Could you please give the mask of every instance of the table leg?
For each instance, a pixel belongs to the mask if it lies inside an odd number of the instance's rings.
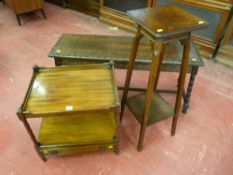
[[[154,91],[155,84],[158,80],[158,76],[159,74],[158,72],[161,60],[163,55],[163,49],[164,47],[162,42],[161,41],[160,48],[156,51],[154,51],[154,45],[153,48],[153,53],[152,60],[149,77],[147,88],[145,103],[144,111],[143,116],[143,121],[141,125],[140,135],[138,145],[138,151],[141,151],[143,146],[144,137],[145,133],[145,130],[147,126],[148,117],[150,108],[153,95]]]
[[[191,47],[190,39],[191,35],[190,33],[189,35],[184,41],[184,46],[182,62],[179,78],[178,87],[177,95],[176,99],[175,110],[175,114],[173,118],[171,134],[173,136],[175,135],[176,127],[179,114],[179,109],[180,111],[181,104],[184,88],[185,79],[188,67],[189,56]]]
[[[55,57],[54,58],[55,66],[61,66],[62,64],[61,58]]]
[[[120,120],[122,120],[125,107],[127,97],[128,93],[128,91],[131,79],[133,68],[135,61],[138,49],[138,48],[140,41],[140,40],[142,36],[141,32],[141,28],[138,26],[136,35],[134,39],[133,40],[132,47],[129,60],[127,72],[125,84],[123,94],[121,103],[121,107]]]
[[[42,15],[44,18],[45,19],[46,19],[46,15],[44,11],[44,9],[40,9],[40,11]]]
[[[193,66],[191,69],[190,79],[189,82],[186,94],[185,93],[183,108],[183,113],[187,113],[189,106],[190,99],[191,95],[194,82],[196,76],[198,72],[198,66]]]
[[[156,91],[159,80],[161,68],[164,55],[164,53],[165,45],[163,44],[162,43],[159,56],[158,60],[159,58],[158,69],[156,70],[157,72],[157,76],[154,84],[154,88]]]
[[[46,162],[46,159],[43,153],[41,153],[39,146],[39,144],[36,139],[36,138],[33,133],[32,128],[31,130],[30,126],[22,112],[22,109],[19,109],[17,112],[17,114],[19,118],[23,123],[27,131],[30,136],[32,141],[33,141],[34,145],[35,148],[38,154],[44,162],[45,160]]]
[[[120,122],[119,117],[116,111],[115,112],[115,116],[117,127],[117,136],[113,138],[114,142],[116,142],[115,151],[116,154],[118,155],[120,153],[119,140],[119,126],[120,128],[119,124]]]
[[[21,26],[20,15],[16,15],[16,18],[19,26]]]

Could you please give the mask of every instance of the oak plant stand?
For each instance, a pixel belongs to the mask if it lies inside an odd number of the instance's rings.
[[[114,67],[121,69],[126,69],[129,61],[129,56],[133,39],[133,37],[129,36],[111,36],[89,35],[63,34],[49,53],[49,57],[54,58],[55,64],[57,66],[68,65],[72,65],[94,63],[101,63],[105,62],[114,61]],[[162,62],[162,66],[161,70],[168,72],[179,72],[182,61],[182,55],[183,49],[182,44],[178,41],[173,41],[166,45],[164,58]],[[196,76],[198,72],[199,66],[205,66],[194,44],[192,44],[191,49],[189,60],[189,67],[188,71],[190,74],[190,79],[188,87],[184,97],[183,112],[187,112],[189,107],[189,103],[194,82]],[[143,70],[149,70],[151,63],[151,47],[150,42],[147,38],[143,38],[140,43],[136,60],[135,59],[134,69]],[[157,91],[162,92],[176,93],[176,90],[162,90],[157,89]],[[135,87],[131,87],[130,90],[145,91],[145,89],[140,89]],[[120,86],[119,89],[123,89]]]
[[[207,22],[204,21],[175,6],[161,6],[159,7],[147,8],[143,9],[128,11],[127,14],[137,25],[137,32],[132,44],[126,79],[123,94],[121,105],[121,119],[122,119],[125,107],[127,105],[141,125],[141,127],[138,145],[138,151],[142,150],[145,132],[147,126],[162,120],[170,116],[173,116],[171,135],[175,135],[176,127],[180,109],[183,93],[186,74],[188,67],[189,57],[191,46],[191,32],[208,26]],[[174,40],[180,40],[184,46],[182,62],[178,82],[178,89],[176,99],[174,111],[167,102],[155,92],[157,87],[160,72],[166,44]],[[141,94],[128,98],[127,98],[133,69],[140,41],[143,36],[147,37],[151,41],[152,59],[146,93]]]
[[[96,151],[112,150],[119,154],[118,118],[116,114],[116,110],[120,105],[114,75],[114,70],[112,62],[107,64],[95,65],[97,64],[88,65],[65,67],[46,68],[34,67],[33,75],[29,87],[22,105],[17,112],[18,117],[23,123],[34,144],[36,151],[43,160],[46,160],[46,155],[63,155],[87,152]],[[42,118],[39,134],[37,139],[32,130],[27,120],[30,118],[38,118],[38,117]]]

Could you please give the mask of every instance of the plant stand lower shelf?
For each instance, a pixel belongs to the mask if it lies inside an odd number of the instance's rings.
[[[43,118],[40,129],[38,140],[40,144],[40,149],[43,154],[48,155],[64,155],[78,153],[97,151],[112,150],[116,147],[116,137],[117,139],[116,126],[115,113],[111,111],[107,112],[91,113],[87,113],[71,116],[53,117]]]
[[[174,114],[174,108],[163,99],[159,94],[155,92],[153,95],[149,113],[148,118],[147,126],[151,125],[152,124],[163,120],[173,116]],[[128,98],[126,102],[128,107],[132,112],[140,124],[142,124],[143,117],[144,107],[145,101],[146,94],[145,92],[138,95],[131,97]]]

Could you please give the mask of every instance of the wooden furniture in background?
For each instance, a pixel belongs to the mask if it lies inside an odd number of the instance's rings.
[[[171,4],[176,5],[181,8],[203,19],[207,20],[210,24],[208,28],[203,30],[195,31],[192,36],[195,42],[197,43],[202,55],[206,57],[211,57],[211,56],[223,30],[226,22],[227,17],[230,11],[233,1],[231,0],[167,0],[123,0],[61,0],[47,0],[47,1],[62,5],[65,7],[80,11],[95,16],[99,16],[100,20],[111,25],[119,27],[126,30],[136,32],[135,23],[124,13],[128,10],[143,8],[147,7],[151,7],[155,5],[166,5]],[[223,45],[227,44],[233,33],[233,25],[230,25],[223,40]]]
[[[139,0],[137,4],[135,6],[135,1],[133,0],[120,1],[116,0],[100,0],[100,20],[111,25],[116,26],[129,31],[135,31],[135,23],[126,15],[126,11],[129,10],[141,8],[152,7],[154,3],[154,0]]]
[[[100,0],[101,4],[100,9],[100,20],[114,26],[117,26],[126,30],[131,31],[136,31],[135,24],[130,18],[128,18],[125,12],[128,8],[128,10],[147,7],[145,6],[151,7],[155,5],[166,5],[170,4],[175,5],[197,16],[210,22],[209,28],[194,32],[192,36],[194,40],[198,45],[201,50],[201,54],[206,57],[210,57],[219,39],[219,36],[223,29],[233,1],[229,0],[224,1],[216,0],[156,0],[152,0],[146,4],[146,0],[141,3],[141,6],[137,5],[133,0],[125,0],[124,2],[115,0]],[[224,44],[228,41],[232,32],[233,31],[229,29],[224,39]]]
[[[93,63],[101,63],[110,61],[114,61],[115,68],[126,69],[128,64],[131,45],[134,37],[126,36],[109,36],[87,35],[63,34],[49,53],[49,57],[53,57],[55,62],[55,66],[68,65],[82,64]],[[179,72],[182,61],[182,46],[179,41],[175,41],[166,45],[164,60],[162,64],[162,71],[171,72]],[[183,112],[187,112],[191,95],[192,89],[194,84],[195,76],[197,75],[199,66],[203,66],[204,64],[198,52],[192,43],[190,58],[189,56],[189,67],[190,79],[186,94],[185,93],[184,99]],[[151,62],[151,46],[148,39],[145,38],[141,41],[137,57],[134,68],[140,70],[149,70]],[[176,90],[174,91],[165,90],[165,92],[176,92]],[[140,90],[134,87],[132,90]],[[159,90],[160,92],[164,92],[164,90]]]
[[[116,110],[120,105],[115,81],[113,64],[107,63],[108,64],[94,65],[87,65],[66,67],[44,68],[34,67],[33,77],[31,81],[23,103],[17,112],[18,117],[22,121],[30,136],[33,142],[37,152],[42,159],[46,161],[46,155],[62,155],[86,152],[102,150],[114,150],[117,154],[119,151],[118,122]],[[27,119],[32,118],[38,118],[38,117],[42,118],[38,139],[34,135],[32,130],[29,125]]]
[[[138,151],[142,150],[145,132],[147,126],[165,119],[170,116],[173,116],[171,135],[175,135],[176,127],[180,109],[183,93],[186,74],[188,68],[189,56],[191,48],[191,32],[197,30],[207,27],[208,23],[197,17],[175,6],[161,6],[159,7],[147,8],[143,9],[128,11],[127,14],[137,25],[137,32],[133,41],[129,61],[127,74],[123,94],[121,104],[121,119],[122,119],[125,107],[127,105],[141,125],[141,127],[138,145]],[[170,42],[173,40],[180,40],[184,46],[182,62],[178,82],[178,89],[174,111],[156,92],[157,85],[159,79],[160,69],[164,55],[165,44]],[[150,68],[149,78],[146,92],[129,98],[127,98],[133,69],[140,41],[143,35],[145,36],[150,40],[152,53],[152,62]]]
[[[116,26],[129,31],[136,32],[135,23],[124,13],[128,10],[136,9],[140,8],[151,7],[155,5],[166,5],[171,4],[176,5],[181,8],[205,20],[209,21],[209,28],[193,32],[192,37],[197,45],[201,55],[207,58],[211,57],[216,46],[219,41],[221,32],[223,32],[226,21],[233,3],[233,0],[168,0],[123,0],[60,0],[47,0],[47,1],[69,8],[83,12],[95,16],[99,16],[100,20],[111,25]],[[221,50],[221,57],[227,58],[223,62],[229,63],[226,60],[231,60],[231,56],[233,58],[232,47],[226,46],[232,36],[233,32],[233,19],[231,22],[224,38],[223,39],[223,46]]]
[[[20,19],[20,15],[31,12],[39,10],[45,19],[46,17],[44,10],[44,0],[4,0],[10,7],[12,9],[15,14],[19,25],[21,25]]]
[[[65,8],[68,8],[82,12],[93,16],[99,16],[99,8],[100,10],[99,0],[45,0],[52,3],[54,3],[61,6]]]
[[[224,29],[220,35],[220,38],[217,44],[213,54],[212,57],[215,61],[221,62],[221,63],[231,67],[233,68],[233,51],[232,53],[233,47],[233,6],[232,5],[231,10],[227,19],[227,21],[224,26]],[[226,35],[230,35],[228,37],[230,38],[227,43],[228,44],[224,44],[224,39],[225,37],[226,39]],[[226,32],[230,30],[232,31],[232,32]],[[228,34],[230,33],[231,35]]]

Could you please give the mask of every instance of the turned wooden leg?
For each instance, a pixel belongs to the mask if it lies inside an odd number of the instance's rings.
[[[190,39],[191,35],[190,33],[189,35],[184,41],[184,46],[182,62],[180,73],[179,77],[178,88],[176,99],[175,108],[175,114],[173,118],[171,134],[173,137],[175,134],[177,122],[179,116],[179,112],[181,105],[182,99],[184,88],[185,79],[188,67],[189,56],[191,47]]]
[[[21,26],[20,15],[16,15],[16,18],[19,26]]]
[[[163,54],[163,49],[164,47],[162,41],[160,44],[160,49],[159,47],[157,51],[154,50],[154,44],[153,47],[153,51],[152,62],[151,64],[149,78],[147,88],[145,103],[143,117],[143,121],[142,121],[140,133],[138,145],[138,151],[141,151],[143,146],[144,137],[145,133],[145,130],[147,126],[148,118],[149,113],[153,95],[154,91],[155,84],[158,80],[159,73],[158,72],[160,64]]]
[[[45,19],[46,19],[46,15],[44,11],[44,9],[41,9],[40,11],[42,15],[44,18]]]
[[[138,48],[140,41],[140,40],[142,36],[140,26],[139,28],[138,26],[137,31],[135,38],[133,40],[132,47],[130,55],[128,67],[127,72],[125,84],[123,94],[121,103],[121,107],[120,120],[122,120],[125,107],[130,83],[132,74],[133,68],[135,61],[138,49]]]
[[[187,113],[189,106],[190,99],[191,95],[194,82],[196,76],[198,72],[198,66],[193,66],[191,69],[191,73],[189,82],[186,94],[185,93],[183,108],[183,113]]]

